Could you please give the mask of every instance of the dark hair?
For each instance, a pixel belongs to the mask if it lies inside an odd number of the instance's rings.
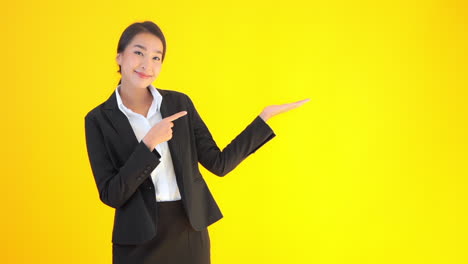
[[[137,34],[144,33],[148,33],[152,34],[160,39],[163,45],[163,51],[161,60],[161,64],[164,60],[166,51],[166,41],[164,35],[161,30],[154,22],[150,21],[140,22],[134,23],[127,27],[122,34],[119,41],[117,49],[117,53],[123,52],[128,45]],[[121,71],[121,67],[119,64],[119,74]],[[118,83],[121,84],[121,79]]]

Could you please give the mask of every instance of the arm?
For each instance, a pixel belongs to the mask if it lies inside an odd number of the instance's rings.
[[[272,130],[260,116],[258,116],[234,139],[221,151],[218,147],[207,127],[196,110],[191,100],[187,96],[190,111],[188,111],[191,116],[191,120],[194,131],[198,158],[200,163],[208,170],[218,176],[223,176],[231,171],[247,157],[275,136],[274,132]]]
[[[104,135],[96,120],[89,116],[85,116],[85,129],[87,150],[90,163],[97,187],[99,192],[99,196],[102,202],[110,207],[117,208],[123,206],[128,199],[132,196],[138,187],[150,174],[159,163],[160,154],[156,150],[150,151],[143,141],[138,144],[123,166],[119,168],[114,167],[110,156],[104,142]]]

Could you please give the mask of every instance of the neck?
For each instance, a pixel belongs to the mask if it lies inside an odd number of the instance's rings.
[[[123,104],[130,109],[139,107],[143,105],[145,105],[153,100],[152,95],[148,88],[134,87],[127,85],[122,81],[122,82],[119,88],[119,93],[121,97]]]

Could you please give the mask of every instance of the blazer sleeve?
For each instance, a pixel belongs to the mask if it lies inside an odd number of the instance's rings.
[[[221,151],[214,140],[209,130],[196,110],[191,99],[187,97],[191,116],[192,124],[195,136],[198,160],[206,169],[218,176],[224,176],[236,167],[246,158],[253,153],[271,139],[276,136],[274,132],[262,118],[258,116],[237,136]]]
[[[134,194],[137,189],[156,167],[159,164],[160,156],[157,151],[150,151],[143,141],[140,141],[122,167],[116,169],[113,164],[104,142],[105,135],[100,128],[99,123],[96,119],[88,115],[85,118],[85,129],[87,150],[90,163],[97,187],[99,192],[99,196],[102,202],[111,207],[116,208],[123,206],[128,199]]]

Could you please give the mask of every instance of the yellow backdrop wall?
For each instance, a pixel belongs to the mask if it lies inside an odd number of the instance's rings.
[[[218,178],[205,171],[204,175],[226,218],[210,227],[213,264],[246,263],[413,263],[468,263],[467,196],[467,36],[467,3],[458,0],[328,1],[302,0],[280,1],[265,0],[249,1],[75,1],[5,1],[0,9],[1,31],[1,144],[2,178],[0,230],[2,263],[110,263],[113,210],[100,202],[87,157],[84,132],[84,116],[91,109],[105,100],[114,90],[119,78],[115,61],[117,41],[125,27],[134,22],[148,20],[156,21],[166,35],[168,48],[162,72],[154,83],[156,87],[184,92],[191,97],[220,146],[224,148],[265,106],[312,98],[303,107],[274,118],[269,122],[277,136],[225,178]]]

